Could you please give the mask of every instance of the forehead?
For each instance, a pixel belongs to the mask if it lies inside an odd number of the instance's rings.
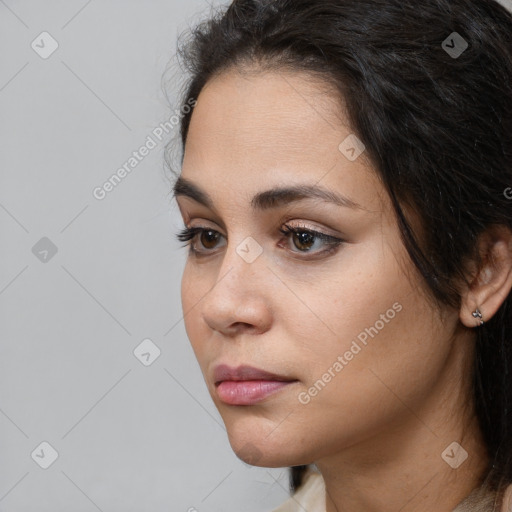
[[[293,149],[306,153],[305,141],[315,134],[320,138],[325,137],[327,130],[337,140],[343,131],[344,119],[340,112],[341,105],[331,87],[317,78],[303,73],[287,71],[247,71],[233,68],[218,75],[206,84],[199,96],[197,105],[194,110],[189,130],[189,136],[193,144],[198,137],[202,145],[230,142],[249,151],[257,146],[262,146],[268,150],[283,153]]]
[[[287,71],[243,72],[232,68],[211,80],[201,92],[191,118],[184,157],[182,175],[209,188],[229,188],[243,193],[245,197],[251,197],[263,188],[294,183],[318,183],[325,187],[340,191],[347,196],[355,195],[354,201],[367,204],[370,209],[377,209],[377,199],[373,193],[378,185],[376,177],[364,154],[354,161],[349,161],[340,151],[339,146],[352,132],[343,113],[343,105],[330,85],[304,73]]]

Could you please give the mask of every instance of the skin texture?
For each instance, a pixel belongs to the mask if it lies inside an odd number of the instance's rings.
[[[261,467],[281,467],[315,462],[325,479],[327,512],[450,511],[478,485],[488,459],[473,412],[470,381],[475,326],[479,323],[470,314],[478,306],[487,320],[510,292],[512,248],[508,231],[497,249],[503,263],[496,272],[487,270],[485,285],[476,284],[465,292],[460,310],[435,307],[402,244],[389,198],[364,154],[350,162],[337,147],[351,132],[335,94],[328,94],[326,85],[295,71],[243,73],[231,68],[209,81],[201,93],[193,113],[181,174],[211,196],[215,208],[206,207],[184,195],[176,196],[185,226],[210,228],[220,234],[217,240],[198,235],[190,242],[202,255],[189,254],[182,279],[182,301],[186,330],[212,398],[225,423],[232,449],[242,460]],[[234,366],[246,364],[299,380],[255,405],[233,406],[220,401],[214,386],[213,369],[219,362]],[[316,184],[349,197],[362,208],[350,208],[309,199],[262,211],[251,210],[250,200],[257,192],[290,184]],[[320,254],[329,244],[317,238],[308,243],[278,231],[285,224],[317,230],[345,240],[333,254]],[[299,400],[350,348],[354,339],[362,349],[334,376],[306,405]],[[454,440],[462,445],[469,457],[455,470],[440,455]],[[356,336],[380,320],[395,303],[402,307],[364,346]],[[236,251],[249,235],[261,246],[263,253],[249,264]]]

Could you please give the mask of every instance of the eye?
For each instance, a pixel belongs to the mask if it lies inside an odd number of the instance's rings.
[[[292,240],[294,245],[299,251],[289,250],[293,253],[310,253],[315,255],[328,254],[335,252],[338,246],[344,242],[344,240],[310,228],[306,226],[295,226],[285,225],[278,231],[285,235],[288,240]],[[206,254],[210,252],[214,249],[217,242],[222,236],[218,231],[205,227],[200,226],[191,228],[186,227],[175,236],[180,242],[186,242],[183,247],[190,246],[189,252],[196,254]],[[194,247],[193,239],[198,238],[202,246],[207,250],[199,250]],[[315,250],[315,243],[320,240],[321,244],[328,247],[325,249]]]
[[[295,226],[286,225],[278,231],[286,235],[289,240],[290,238],[290,234],[294,245],[301,253],[308,252],[306,253],[322,254],[335,252],[338,246],[344,242],[344,240],[310,228],[303,225]],[[321,245],[327,246],[327,249],[313,250],[316,241],[322,241]]]
[[[209,252],[209,250],[214,248],[216,242],[222,235],[218,232],[210,228],[198,226],[191,228],[186,227],[176,234],[176,238],[182,242],[186,242],[183,247],[190,246],[190,253],[198,253]],[[206,251],[200,251],[194,248],[192,241],[197,237],[198,234],[202,245],[208,250]],[[213,247],[209,246],[213,243]]]

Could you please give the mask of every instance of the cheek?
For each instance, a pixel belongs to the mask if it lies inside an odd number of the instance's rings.
[[[200,359],[201,353],[200,341],[206,339],[206,333],[201,331],[206,329],[206,325],[199,320],[200,312],[200,301],[208,292],[210,288],[206,279],[200,277],[187,261],[182,275],[181,286],[181,299],[185,329],[189,340],[195,353],[197,358]]]
[[[189,255],[182,274],[181,285],[181,296],[183,312],[186,322],[189,317],[197,317],[200,313],[201,300],[205,297],[215,284],[215,269],[211,268],[211,264],[199,265],[192,262]]]
[[[370,335],[390,330],[390,326],[401,324],[405,315],[401,312],[409,295],[414,295],[413,288],[392,253],[383,251],[381,245],[368,243],[352,247],[330,268],[313,275],[308,279],[312,284],[303,281],[298,293],[310,308],[307,316],[310,334],[319,358],[322,354],[343,353],[350,348],[352,339],[358,338],[362,344]],[[293,315],[304,319],[299,311],[282,311],[291,320]]]
[[[199,293],[199,283],[195,280],[191,271],[190,270],[190,266],[187,259],[182,275],[181,284],[181,298],[183,313],[185,315],[185,323],[187,320],[187,313],[190,309],[194,302],[195,296]]]
[[[436,313],[423,295],[411,269],[398,264],[394,255],[364,248],[360,258],[351,255],[342,271],[316,288],[308,297],[308,302],[323,321],[321,322],[310,313],[308,350],[303,351],[300,364],[305,369],[304,382],[310,403],[316,402],[324,410],[344,404],[340,411],[361,410],[367,407],[371,410],[388,401],[401,405],[390,389],[412,400],[419,398],[442,366],[450,346]]]

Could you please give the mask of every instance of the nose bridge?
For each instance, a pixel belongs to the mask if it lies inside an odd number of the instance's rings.
[[[259,281],[259,277],[265,268],[263,254],[263,248],[256,239],[249,235],[233,244],[228,244],[226,248],[224,258],[219,272],[218,285],[220,280],[225,281],[225,285],[231,286],[234,282],[236,287],[242,288],[250,283],[252,290],[255,290],[254,286]]]
[[[217,280],[215,284],[203,301],[203,316],[210,328],[227,334],[231,332],[235,325],[248,324],[263,331],[270,320],[269,314],[270,310],[261,276],[266,270],[262,246],[253,238],[248,236],[240,242],[226,246]]]

